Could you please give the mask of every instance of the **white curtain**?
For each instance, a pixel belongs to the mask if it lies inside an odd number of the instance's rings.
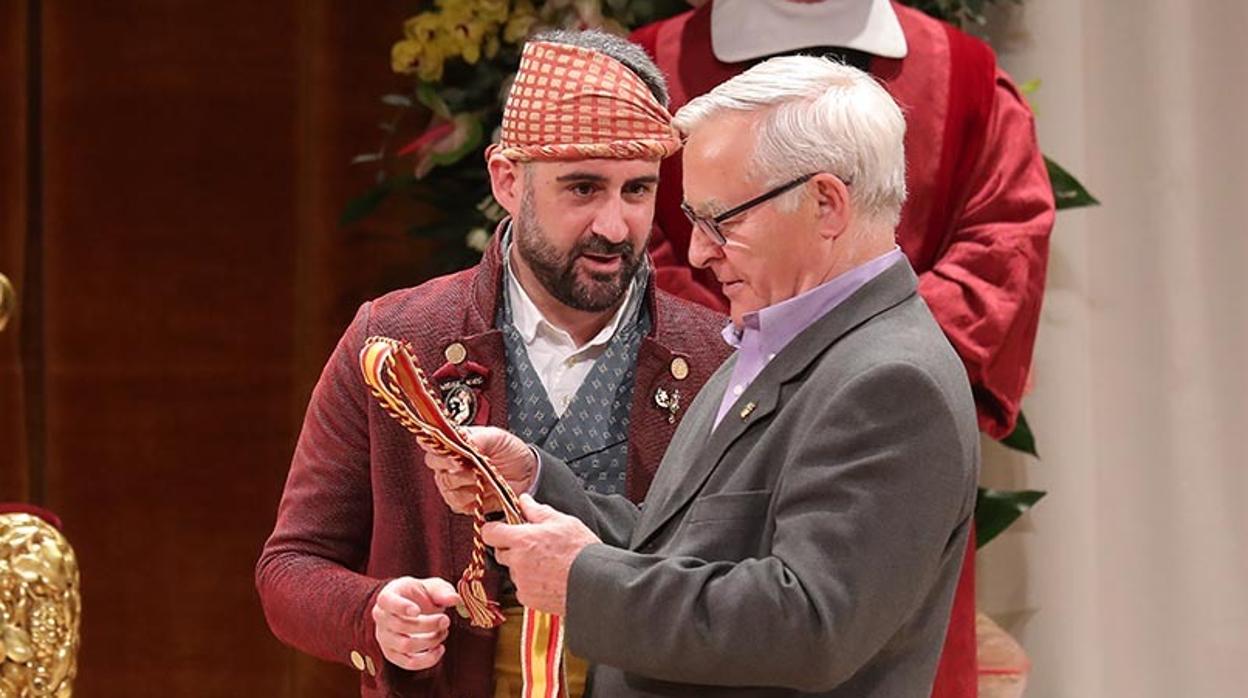
[[[1042,149],[1079,176],[1104,205],[1058,214],[1033,375],[1034,389],[1023,404],[1037,436],[1041,460],[1036,462],[985,443],[985,484],[1048,490],[1049,495],[1019,524],[980,552],[979,607],[1004,625],[1025,647],[1033,661],[1028,697],[1241,698],[1248,694],[1248,277],[1248,3],[1243,0],[1028,0],[1022,8],[998,12],[987,29],[1004,65],[1019,82],[1039,77],[1043,84],[1033,97]]]

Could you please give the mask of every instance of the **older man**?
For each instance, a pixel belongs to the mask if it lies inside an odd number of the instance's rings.
[[[475,430],[472,437],[516,486],[534,493],[523,499],[528,525],[490,524],[484,536],[510,570],[523,604],[564,615],[570,649],[595,663],[592,685],[600,696],[804,695],[926,698],[931,689],[972,516],[979,456],[975,411],[965,370],[917,292],[917,278],[893,237],[904,195],[904,121],[895,103],[873,79],[856,69],[824,59],[788,57],[765,62],[684,106],[675,122],[688,136],[684,158],[686,210],[696,229],[690,261],[713,272],[730,303],[732,322],[724,336],[737,350],[696,398],[667,451],[643,509],[620,498],[586,494],[559,458],[520,447],[518,438],[500,430]],[[430,458],[448,504],[464,505],[468,474],[450,459]]]
[[[792,54],[833,55],[874,75],[906,112],[907,197],[897,229],[898,243],[919,276],[919,291],[965,364],[977,405],[980,430],[997,439],[1013,430],[1027,385],[1043,293],[1054,204],[1046,168],[1035,138],[1032,114],[987,44],[917,10],[889,0],[708,0],[695,10],[640,28],[631,38],[643,45],[668,77],[673,107],[678,107],[767,57]],[[686,257],[692,230],[680,210],[680,158],[665,161],[650,245],[659,286],[689,299],[720,291],[708,269],[690,283]],[[977,690],[974,584],[974,547],[969,545],[932,698],[975,698]]]
[[[380,334],[407,340],[462,424],[506,426],[566,460],[582,486],[640,502],[688,402],[729,352],[718,343],[723,317],[654,289],[643,253],[653,217],[660,159],[681,147],[666,110],[662,76],[638,47],[606,34],[557,32],[529,42],[505,109],[501,142],[487,152],[494,197],[515,218],[501,227],[479,266],[365,303],[338,345],[313,393],[272,534],[257,565],[257,588],[275,635],[300,650],[359,669],[364,696],[518,696],[521,679],[518,607],[504,609],[513,620],[496,632],[479,630],[448,610],[460,600],[450,583],[471,560],[472,520],[450,515],[438,494],[413,438],[375,405],[362,380],[357,357],[366,338]],[[491,599],[508,593],[492,569],[485,578]],[[582,682],[573,663],[569,686],[577,693]]]

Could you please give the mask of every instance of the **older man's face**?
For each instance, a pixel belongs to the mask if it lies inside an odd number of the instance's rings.
[[[699,268],[708,268],[714,273],[729,301],[732,320],[740,328],[744,315],[796,296],[813,271],[812,260],[820,259],[810,197],[804,197],[795,211],[781,211],[773,199],[725,222],[720,226],[727,241],[721,248],[695,227],[689,247],[690,263]],[[753,116],[732,114],[713,118],[699,127],[689,138],[683,151],[683,178],[685,201],[698,215],[710,217],[733,208],[761,194],[776,184],[752,180],[747,170],[753,151]]]
[[[526,167],[523,198],[514,224],[518,252],[548,292],[565,305],[582,311],[601,311],[613,307],[622,297],[643,257],[653,219],[659,170],[658,161],[599,160],[532,163]]]

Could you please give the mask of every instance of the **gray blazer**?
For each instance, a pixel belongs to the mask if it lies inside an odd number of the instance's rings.
[[[566,616],[568,649],[592,662],[591,684],[593,696],[744,696],[929,697],[945,633],[952,599],[971,525],[979,458],[974,405],[963,366],[918,295],[914,272],[903,260],[881,274],[798,336],[763,369],[713,431],[712,425],[736,359],[731,356],[695,398],[674,436],[641,509],[622,498],[587,494],[568,469],[544,453],[535,497],[587,522],[606,544],[585,548],[570,571]]]

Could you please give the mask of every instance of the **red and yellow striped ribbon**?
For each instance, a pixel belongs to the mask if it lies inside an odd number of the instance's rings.
[[[470,561],[456,586],[471,624],[478,627],[495,628],[505,620],[496,601],[489,599],[484,590],[485,546],[481,538],[481,527],[485,522],[483,498],[491,489],[501,503],[508,523],[525,523],[517,495],[485,456],[475,449],[460,429],[448,416],[440,399],[431,388],[407,343],[384,337],[370,337],[360,352],[360,364],[365,380],[385,411],[416,436],[422,447],[432,452],[456,458],[476,474],[477,494],[471,514],[474,520],[474,546]],[[525,698],[567,698],[567,687],[564,664],[564,627],[561,617],[526,608],[524,615],[522,661]]]

